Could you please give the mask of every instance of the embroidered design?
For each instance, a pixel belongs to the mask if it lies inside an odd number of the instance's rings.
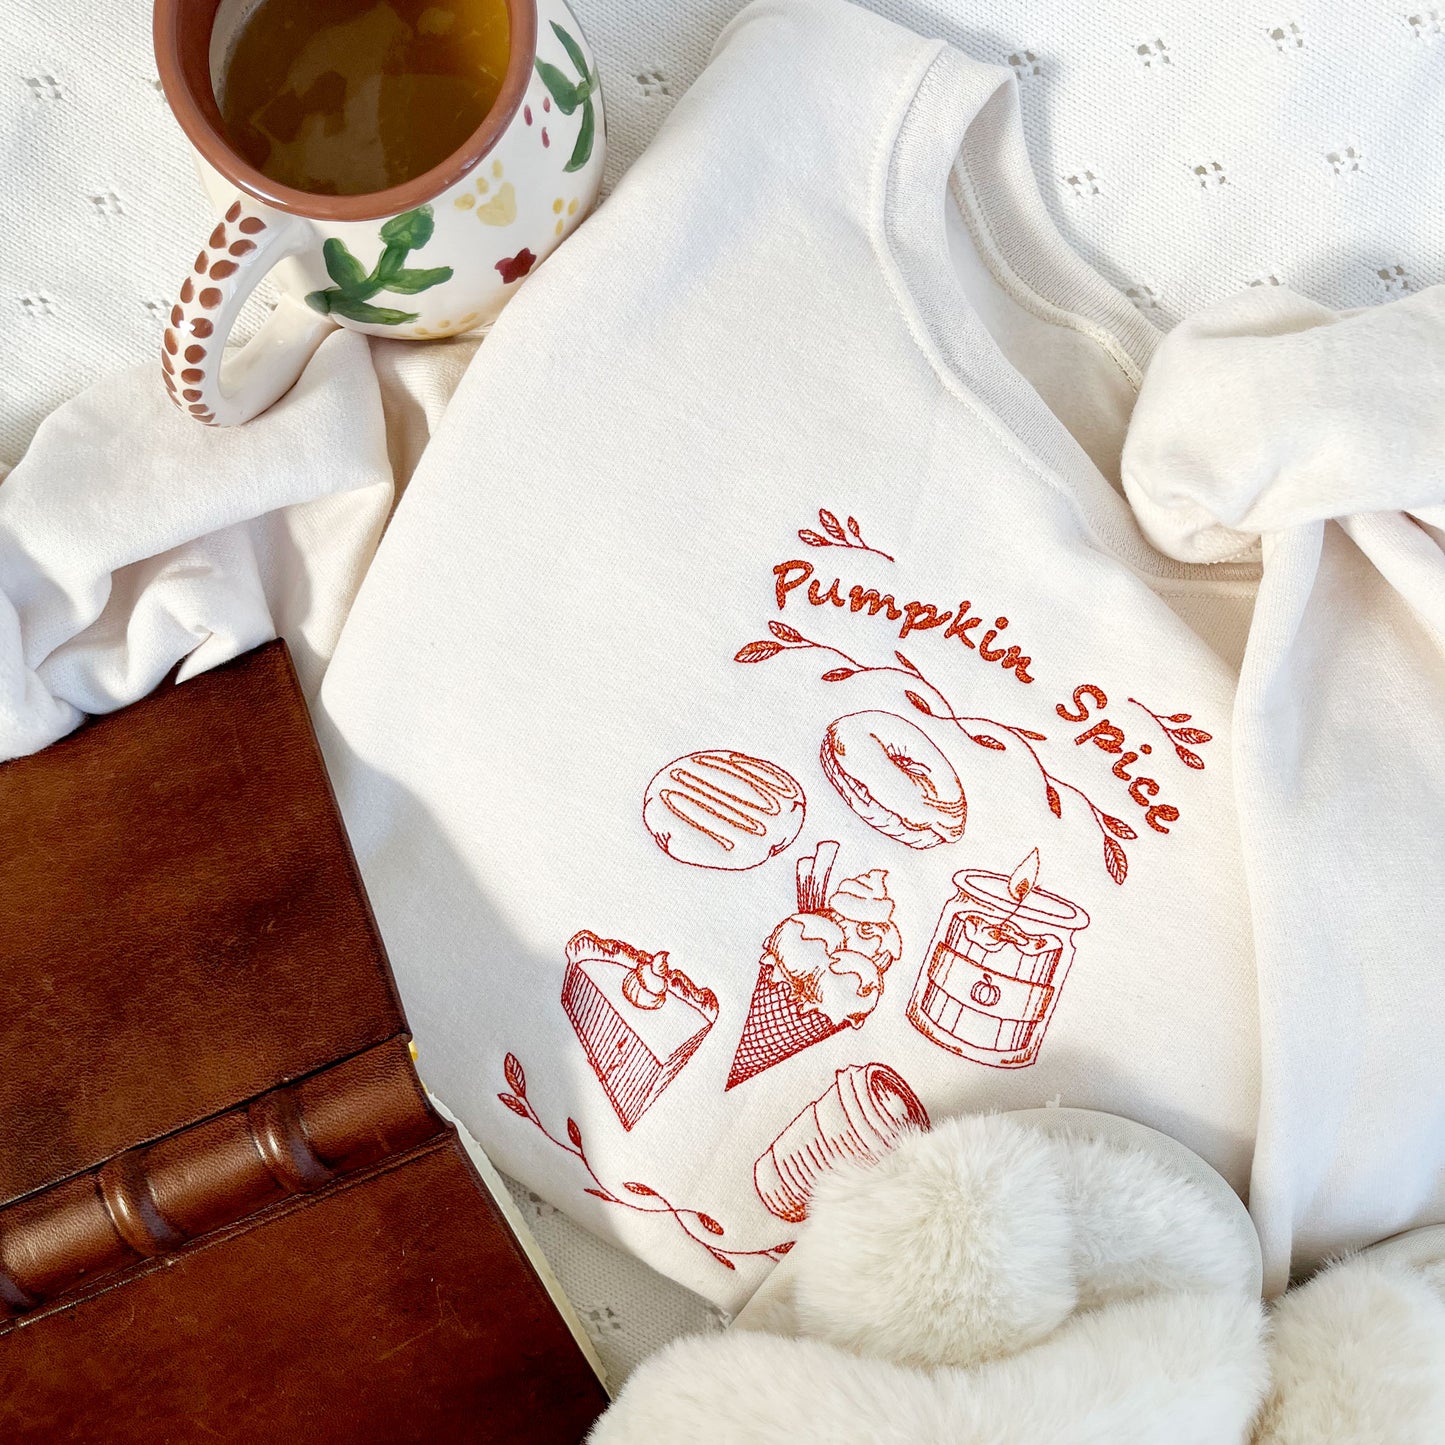
[[[796,559],[773,567],[777,608],[783,612],[790,594],[807,582],[806,599],[811,606],[845,608],[853,615],[866,610],[871,618],[881,614],[890,622],[903,622],[897,633],[901,641],[916,631],[928,631],[947,625],[943,640],[958,639],[965,648],[974,649],[983,660],[997,664],[1025,684],[1035,680],[1027,670],[1033,658],[1022,654],[1017,646],[996,649],[992,644],[1010,624],[1007,616],[996,616],[994,625],[976,640],[968,634],[982,624],[982,616],[971,616],[972,601],[965,599],[956,608],[940,611],[936,604],[919,600],[898,604],[892,594],[880,594],[877,589],[854,585],[845,596],[841,593],[842,579],[835,578],[824,592],[813,577],[813,564]],[[785,641],[797,635],[796,630],[774,620],[769,625],[774,637]],[[771,644],[761,643],[752,646],[766,648]]]
[[[769,624],[775,640],[750,643],[735,655],[735,661],[749,663],[763,662],[783,651],[814,649],[838,657],[845,665],[822,673],[822,681],[839,683],[861,674],[896,674],[927,689],[937,701],[933,703],[912,688],[903,689],[905,698],[920,713],[957,727],[974,745],[993,751],[1007,751],[1008,745],[994,733],[1006,733],[1026,751],[1040,773],[1047,805],[1056,818],[1062,818],[1062,791],[1073,793],[1086,805],[1103,841],[1105,865],[1116,885],[1125,882],[1129,864],[1120,840],[1129,841],[1139,836],[1128,824],[1100,809],[1080,787],[1066,782],[1046,768],[1033,744],[1048,741],[1045,734],[988,718],[959,714],[939,687],[933,683],[902,652],[893,653],[898,665],[875,666],[863,663],[835,647],[812,641],[793,629],[775,621]],[[996,732],[971,731],[970,724]]]
[[[658,772],[649,783],[644,796],[642,821],[660,849],[677,861],[693,866],[741,872],[757,866],[789,847],[802,829],[807,803],[802,787],[782,767],[733,749],[703,750],[674,760]]]
[[[915,1093],[895,1070],[879,1062],[839,1069],[832,1083],[785,1127],[754,1164],[754,1178],[757,1194],[770,1213],[793,1224],[805,1220],[814,1183],[822,1175],[844,1160],[875,1162],[892,1149],[906,1132],[931,1128],[928,1114]]]
[[[800,529],[797,534],[804,544],[811,547],[841,547],[870,552],[890,562],[896,560],[892,556],[867,544],[863,539],[859,523],[851,516],[846,517],[846,526],[839,522],[834,513],[821,508],[818,515],[822,534],[809,529]]]
[[[860,1028],[881,999],[885,971],[902,955],[902,942],[892,918],[894,906],[886,891],[887,872],[879,868],[843,881],[829,894],[828,882],[840,845],[832,840],[819,843],[815,855],[798,860],[796,886],[797,912],[780,922],[766,940],[748,1013],[725,1088],[730,1088],[847,1028]]]
[[[431,205],[425,205],[392,218],[382,225],[379,234],[384,249],[370,273],[338,237],[328,237],[323,245],[323,256],[328,274],[336,285],[306,294],[306,303],[322,315],[334,314],[358,323],[393,326],[416,322],[420,313],[370,305],[370,299],[382,290],[411,296],[451,280],[453,268],[407,269],[404,264],[409,252],[425,247],[434,234],[434,220]]]
[[[1169,740],[1181,762],[1193,770],[1204,770],[1205,762],[1185,744],[1200,746],[1212,741],[1212,734],[1197,728],[1176,726],[1191,722],[1191,715],[1187,713],[1178,713],[1165,717],[1158,714],[1134,697],[1130,697],[1126,700],[1147,713],[1158,725]],[[1119,765],[1115,764],[1116,775],[1126,776],[1118,771]]]
[[[1075,954],[1074,936],[1091,921],[1082,907],[1037,887],[1039,856],[1036,848],[1010,875],[972,868],[954,874],[955,895],[945,904],[907,1009],[908,1019],[920,1033],[949,1052],[995,1068],[1022,1068],[1034,1064]]]
[[[1152,745],[1141,743],[1136,751],[1124,751],[1127,740],[1122,730],[1105,716],[1096,721],[1073,739],[1075,746],[1091,744],[1106,754],[1118,755],[1111,769],[1112,775],[1129,784],[1128,791],[1132,801],[1146,810],[1144,822],[1155,832],[1166,834],[1170,831],[1163,824],[1180,818],[1179,810],[1170,804],[1150,802],[1160,791],[1160,784],[1151,777],[1130,775],[1126,770],[1142,756],[1152,753]],[[1074,722],[1088,721],[1090,702],[1101,710],[1108,707],[1108,695],[1095,684],[1080,684],[1072,694],[1073,710],[1060,702],[1054,709],[1062,719]],[[1211,735],[1201,734],[1207,741]],[[1197,730],[1188,729],[1192,736]]]
[[[567,967],[560,999],[591,1065],[625,1129],[630,1131],[696,1052],[718,1017],[718,1001],[711,989],[701,988],[669,963],[667,953],[648,954],[624,942],[583,931],[566,944]]]
[[[539,58],[534,61],[536,70],[561,115],[570,116],[581,106],[582,118],[572,154],[563,168],[565,172],[575,172],[585,165],[592,153],[596,129],[596,115],[593,97],[599,92],[598,74],[589,68],[584,54],[578,42],[555,20],[550,25],[578,74],[578,80],[572,81],[557,67]],[[544,146],[549,144],[545,129],[542,133]]]
[[[964,834],[966,819],[965,792],[951,763],[920,728],[905,719],[881,710],[846,715],[829,724],[821,749],[822,771],[852,811],[872,828],[917,850],[958,841]]]
[[[640,1213],[670,1216],[685,1235],[726,1268],[736,1270],[735,1259],[747,1257],[765,1258],[776,1262],[794,1246],[791,1240],[767,1248],[747,1250],[733,1249],[716,1242],[725,1236],[725,1229],[715,1218],[702,1211],[673,1205],[661,1192],[640,1181],[627,1181],[620,1186],[621,1194],[606,1186],[588,1159],[579,1125],[569,1117],[566,1122],[566,1141],[549,1132],[527,1096],[527,1083],[523,1067],[514,1054],[506,1054],[503,1070],[509,1091],[496,1096],[508,1110],[535,1126],[547,1140],[579,1161],[594,1185],[583,1192],[606,1203]]]

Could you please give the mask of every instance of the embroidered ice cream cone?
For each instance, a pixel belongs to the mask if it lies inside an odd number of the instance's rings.
[[[835,1022],[819,1012],[800,1013],[790,983],[773,983],[773,963],[766,958],[761,965],[742,1034],[726,1084],[727,1090],[800,1051],[829,1037],[847,1027],[847,1021]]]
[[[842,1159],[873,1161],[892,1148],[904,1130],[930,1128],[928,1113],[906,1082],[892,1068],[876,1063],[839,1070],[832,1085],[790,1122],[754,1165],[757,1194],[771,1213],[791,1223],[804,1220],[815,1180]]]
[[[799,862],[797,892],[800,911],[783,920],[767,938],[744,1027],[726,1085],[727,1089],[848,1027],[859,1028],[878,1003],[886,970],[902,953],[902,944],[892,920],[893,904],[886,891],[886,871],[878,869],[844,880],[828,895],[827,880],[839,846],[832,841],[821,843],[815,855]]]

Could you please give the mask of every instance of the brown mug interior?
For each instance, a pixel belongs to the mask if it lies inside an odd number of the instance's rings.
[[[235,152],[222,121],[213,86],[211,56],[213,35],[223,0],[156,0],[153,27],[155,53],[164,94],[187,137],[206,161],[239,188],[276,209],[321,220],[362,221],[403,213],[436,197],[465,176],[493,147],[521,107],[535,61],[537,16],[535,0],[505,0],[509,18],[510,46],[507,70],[494,106],[464,145],[433,168],[399,186],[368,194],[326,195],[308,193],[273,181]]]

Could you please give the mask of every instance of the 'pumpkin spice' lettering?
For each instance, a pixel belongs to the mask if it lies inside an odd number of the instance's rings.
[[[1165,824],[1177,821],[1181,816],[1177,807],[1167,803],[1151,803],[1160,791],[1160,785],[1154,778],[1141,774],[1130,774],[1127,769],[1153,750],[1148,741],[1126,751],[1128,741],[1123,730],[1106,718],[1100,718],[1073,739],[1075,746],[1090,744],[1106,753],[1118,756],[1111,769],[1114,776],[1127,783],[1130,798],[1145,811],[1144,822],[1157,833],[1167,834],[1171,831]],[[1103,689],[1093,684],[1081,684],[1073,690],[1071,707],[1063,703],[1056,704],[1055,713],[1066,721],[1079,723],[1091,720],[1090,703],[1100,711],[1108,707],[1109,699]]]
[[[813,577],[814,565],[800,559],[777,564],[773,569],[777,606],[782,612],[790,595],[806,584],[805,600],[814,607],[832,606],[875,617],[881,614],[891,623],[899,623],[898,636],[903,640],[913,633],[942,628],[944,640],[956,639],[965,647],[976,650],[985,661],[995,663],[1025,684],[1035,680],[1027,670],[1033,660],[1016,646],[993,645],[1010,622],[1002,615],[976,639],[969,634],[983,625],[983,617],[971,615],[972,601],[963,599],[955,608],[940,611],[936,604],[915,600],[898,603],[893,595],[856,585],[843,592],[841,579],[835,578],[824,589]]]

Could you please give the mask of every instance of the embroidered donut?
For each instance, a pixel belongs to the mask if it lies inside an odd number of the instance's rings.
[[[652,777],[644,796],[643,821],[660,849],[676,860],[692,866],[735,871],[753,868],[790,846],[802,828],[807,804],[803,790],[794,778],[776,764],[733,750],[702,750],[674,760]]]
[[[924,732],[907,720],[885,711],[868,711],[843,716],[829,725],[820,751],[823,773],[857,816],[878,831],[917,850],[961,840],[966,827],[966,798],[954,767]]]

